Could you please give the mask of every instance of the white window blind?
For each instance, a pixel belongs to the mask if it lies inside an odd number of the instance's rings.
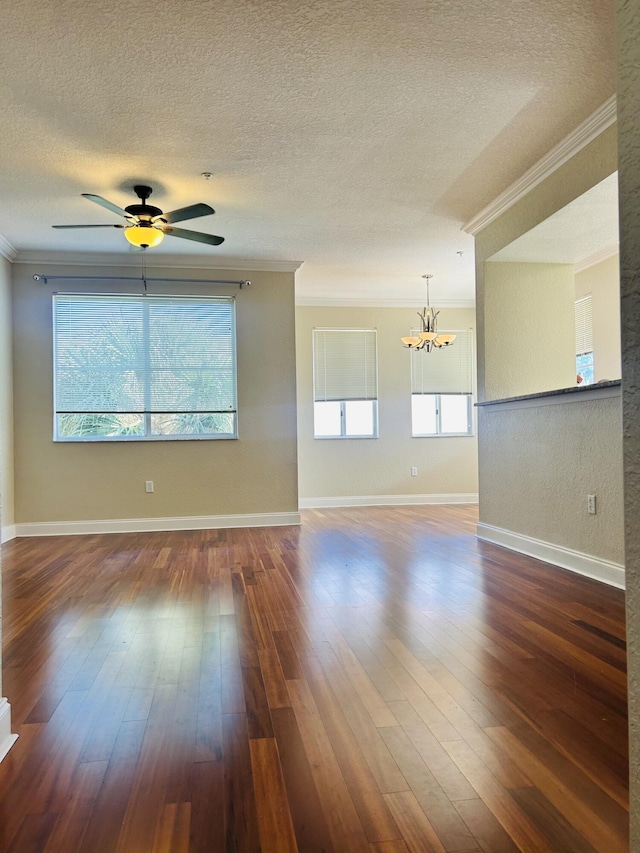
[[[117,413],[142,416],[149,421],[143,433],[151,435],[179,431],[176,422],[170,427],[154,416],[173,414],[200,415],[232,414],[235,424],[236,400],[235,309],[233,298],[87,295],[55,295],[54,301],[54,395],[56,416],[63,416]],[[201,416],[198,429],[190,425],[187,432],[217,432],[211,418],[208,427]]]
[[[592,352],[593,348],[592,321],[592,302],[591,293],[575,301],[575,332],[576,354],[577,356]]]
[[[338,401],[371,400],[377,399],[377,354],[376,331],[368,329],[314,329],[313,334],[314,395],[314,401]]]
[[[411,351],[411,372],[412,394],[471,394],[473,390],[473,334],[471,330],[455,331],[456,339],[452,345],[428,353],[417,350]]]

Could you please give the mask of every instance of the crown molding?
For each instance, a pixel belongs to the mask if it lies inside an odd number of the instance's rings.
[[[8,261],[12,262],[16,259],[17,252],[16,248],[5,238],[0,234],[0,255],[7,259]]]
[[[614,94],[590,116],[493,201],[462,226],[462,230],[474,236],[480,231],[496,219],[596,138],[616,121],[616,97]]]
[[[345,308],[349,307],[360,308],[422,308],[424,304],[423,300],[414,298],[410,299],[366,297],[345,297],[297,296],[295,302],[298,307],[332,307]],[[467,299],[438,299],[436,308],[475,308],[475,301]]]
[[[582,259],[574,264],[574,272],[579,273],[618,254],[619,254],[619,243],[614,243]]]
[[[195,255],[171,255],[155,254],[152,261],[146,258],[148,272],[154,269],[190,269],[294,272],[302,265],[302,261],[275,260]],[[125,253],[68,252],[37,250],[22,250],[17,252],[12,260],[19,264],[43,264],[73,266],[82,266],[133,267],[139,269],[141,265],[140,253]]]

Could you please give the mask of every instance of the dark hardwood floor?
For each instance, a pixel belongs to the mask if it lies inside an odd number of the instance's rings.
[[[301,527],[19,539],[4,546],[4,694],[11,701],[17,742],[0,767],[0,850],[18,853],[179,853],[183,851],[446,853],[616,853],[628,850],[626,692],[623,593],[475,539],[475,507],[436,506],[305,511]]]

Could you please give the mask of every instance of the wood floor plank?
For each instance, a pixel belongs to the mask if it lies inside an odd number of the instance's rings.
[[[188,853],[190,844],[191,802],[186,802],[166,804],[162,812],[156,831],[152,849],[153,853]]]
[[[434,828],[421,807],[414,793],[410,791],[387,794],[383,795],[402,833],[406,844],[410,853],[446,853],[445,849]]]
[[[478,842],[479,846],[484,853],[518,853],[519,849],[504,829],[498,822],[480,798],[457,801],[455,807]],[[532,789],[519,789],[527,792]],[[527,813],[527,809],[522,809]]]
[[[626,840],[624,836],[624,826],[616,827],[606,823],[596,811],[591,809],[572,791],[560,781],[552,768],[547,765],[528,749],[506,729],[500,728],[488,730],[488,734],[513,760],[526,769],[527,773],[542,794],[550,801],[569,823],[576,827],[585,840],[598,850],[621,851],[626,850]],[[607,798],[602,797],[602,806]]]
[[[62,849],[72,850],[81,849],[80,845],[84,831],[86,821],[93,811],[108,765],[108,761],[104,760],[80,764],[72,782],[69,795],[67,800],[43,849],[44,853],[53,853]]]
[[[318,665],[314,671],[307,674],[308,683],[335,755],[367,837],[370,842],[376,842],[400,839],[400,833],[376,782],[374,776],[341,708],[321,667]]]
[[[246,718],[242,715],[223,715],[224,805],[226,851],[230,853],[259,853],[260,847],[255,795],[253,784],[250,749]]]
[[[557,853],[557,848],[552,839],[547,838],[541,828],[530,820],[510,794],[490,772],[465,741],[456,741],[443,745],[469,781],[485,804],[521,850],[534,850],[538,853]]]
[[[474,790],[444,749],[409,703],[405,702],[391,703],[391,707],[403,730],[447,796],[452,801],[473,799],[476,795]]]
[[[293,680],[288,684],[292,705],[311,770],[335,850],[363,851],[368,849],[368,841],[323,725],[318,711],[308,686],[304,680]]]
[[[293,710],[289,708],[273,709],[272,715],[283,775],[299,850],[311,853],[325,853],[334,849],[307,756]]]
[[[276,741],[272,738],[267,739],[254,739],[250,741],[250,751],[258,818],[259,833],[262,853],[299,853],[287,798]]]
[[[475,841],[453,805],[404,732],[400,727],[380,730],[384,739],[406,778],[418,802],[432,824],[446,851],[467,851],[476,846]]]
[[[12,704],[13,727],[20,737],[0,766],[0,853],[130,853],[134,851],[355,853],[594,853],[622,853],[628,849],[628,761],[624,593],[476,539],[477,508],[453,505],[304,510],[302,526],[51,537],[13,540],[3,546],[3,692]]]

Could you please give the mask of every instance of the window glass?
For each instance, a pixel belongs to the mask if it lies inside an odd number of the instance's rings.
[[[443,434],[454,434],[467,433],[469,428],[468,421],[468,403],[469,399],[467,395],[440,395],[440,432]]]
[[[322,402],[323,401],[314,403],[314,432],[317,437],[341,437],[341,403],[336,401]]]
[[[374,402],[370,401],[345,401],[345,434],[348,436],[373,436],[375,433]]]
[[[436,406],[436,395],[413,394],[412,397],[412,435],[433,435],[437,434]]]

